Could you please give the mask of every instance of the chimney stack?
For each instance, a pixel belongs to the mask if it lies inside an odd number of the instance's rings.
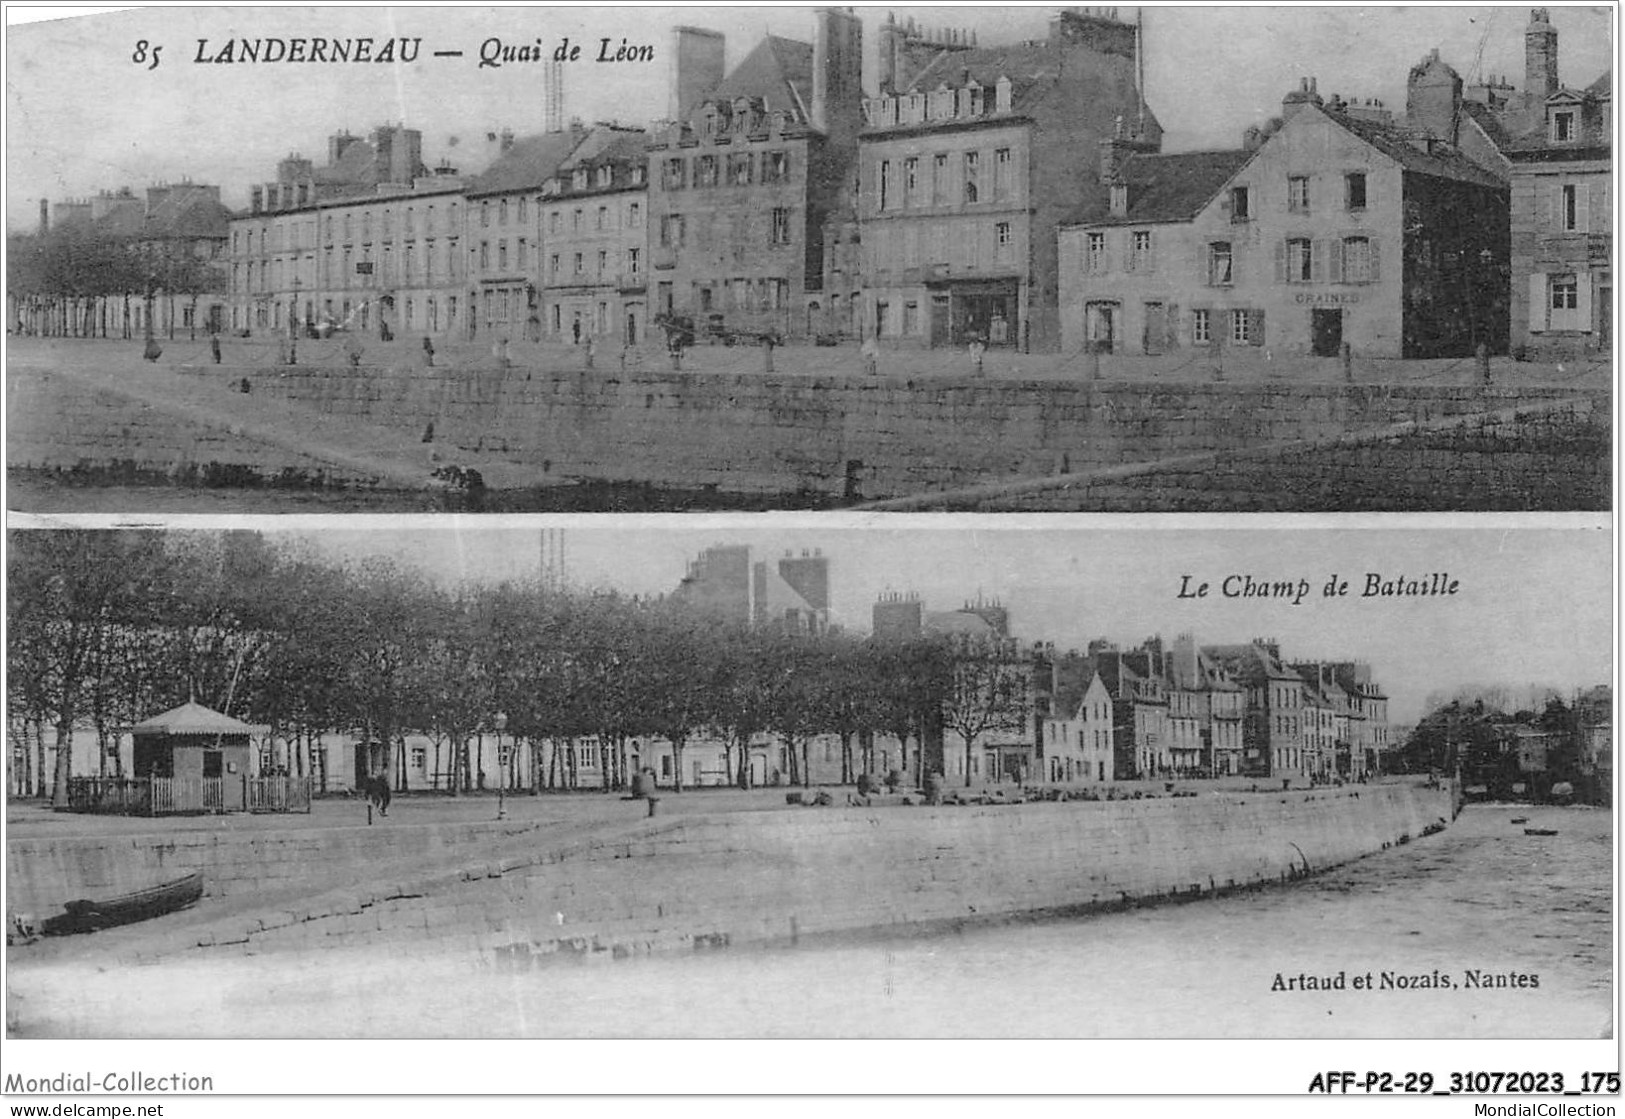
[[[1526,57],[1525,91],[1526,107],[1532,113],[1541,108],[1547,98],[1558,90],[1558,38],[1556,30],[1550,25],[1548,8],[1531,9],[1531,17],[1525,33]]]
[[[673,28],[673,54],[672,83],[669,95],[668,116],[671,121],[682,121],[695,106],[707,99],[725,78],[725,36],[719,32],[687,26]]]

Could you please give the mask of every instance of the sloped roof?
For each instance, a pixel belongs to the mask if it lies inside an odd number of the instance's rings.
[[[1426,151],[1412,143],[1408,134],[1397,127],[1352,118],[1341,113],[1327,112],[1325,116],[1402,166],[1406,171],[1438,178],[1469,182],[1505,190],[1507,185],[1490,172],[1451,148]]]
[[[907,86],[909,92],[929,92],[944,84],[955,88],[964,86],[973,80],[990,91],[1002,77],[1008,77],[1012,84],[1012,110],[1020,113],[1045,94],[1048,86],[1060,76],[1061,53],[1044,43],[1023,43],[1014,45],[941,52]]]
[[[559,170],[565,171],[579,166],[638,161],[645,155],[648,143],[648,133],[641,129],[630,129],[601,125],[593,128],[582,142],[559,164]]]
[[[732,101],[741,97],[762,99],[768,111],[786,111],[803,123],[807,122],[812,96],[813,49],[811,44],[768,34],[727,76],[704,101]]]
[[[1498,149],[1505,149],[1514,141],[1513,133],[1507,128],[1507,114],[1503,111],[1498,111],[1480,102],[1466,101],[1462,107],[1465,113],[1479,126]]]
[[[1585,89],[1585,93],[1599,99],[1606,99],[1611,100],[1612,84],[1612,72],[1611,67]]]
[[[1547,120],[1542,116],[1506,147],[1510,152],[1557,152],[1581,148],[1612,147],[1613,133],[1603,126],[1602,113],[1596,110],[1588,112],[1582,109],[1579,116],[1580,133],[1576,141],[1558,142],[1551,140]],[[1582,106],[1588,101],[1611,100],[1611,68],[1584,90],[1562,89],[1553,94],[1553,98],[1563,97]]]
[[[174,736],[250,735],[264,732],[268,728],[245,723],[203,706],[192,700],[182,705],[130,727],[130,732],[137,734],[163,734]]]
[[[229,228],[231,211],[215,198],[202,193],[184,193],[166,198],[148,213],[146,235],[151,236],[183,238],[226,238]]]
[[[1254,153],[1244,149],[1166,154],[1135,153],[1125,162],[1119,173],[1129,189],[1127,215],[1089,218],[1096,208],[1090,207],[1077,213],[1071,223],[1089,221],[1093,224],[1114,224],[1183,221],[1193,219],[1250,159]]]
[[[1060,719],[1072,719],[1077,715],[1091,686],[1100,675],[1087,660],[1063,661],[1057,663],[1057,681],[1052,704],[1053,716]],[[1106,683],[1102,680],[1103,689]]]
[[[465,193],[469,196],[540,189],[543,183],[555,176],[583,139],[580,132],[564,131],[529,136],[519,139],[484,172],[471,181]]]

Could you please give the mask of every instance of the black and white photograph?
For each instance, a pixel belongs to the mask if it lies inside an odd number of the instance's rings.
[[[528,1116],[542,1095],[609,1096],[916,1097],[947,1110],[989,1096],[1108,1096],[1123,1107],[1435,1095],[1434,1107],[1563,1106],[1477,1115],[1600,1117],[1620,1094],[1612,713],[1617,669],[1611,99],[1617,5],[603,5],[267,4],[5,9],[5,1022],[7,1103],[146,1107],[125,1119],[262,1114],[291,1101],[438,1116],[454,1097]]]
[[[1124,528],[930,523],[905,527],[691,528],[665,523],[206,530],[14,529],[9,542],[9,1032],[18,1037],[540,1037],[1601,1038],[1612,1034],[1611,535],[1602,524],[1546,529]]]
[[[1603,6],[763,8],[162,7],[9,27],[7,48],[7,467],[11,508],[42,512],[923,510],[1240,511],[1608,510],[1611,506],[1611,72],[1614,10]]]

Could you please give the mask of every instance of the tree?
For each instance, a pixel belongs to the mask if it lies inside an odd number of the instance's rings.
[[[960,636],[952,642],[949,653],[951,666],[943,710],[943,725],[961,735],[965,752],[965,786],[973,784],[974,743],[981,735],[998,732],[1025,732],[1030,720],[1029,688],[1031,668],[1019,655],[1012,641]]]
[[[19,689],[54,727],[56,756],[51,796],[54,807],[66,808],[72,769],[72,739],[76,724],[102,701],[92,697],[93,690],[107,686],[95,673],[98,651],[104,647],[110,627],[148,627],[158,622],[158,593],[165,568],[162,537],[153,532],[55,529],[10,532],[8,562],[8,673],[19,667],[35,676]]]

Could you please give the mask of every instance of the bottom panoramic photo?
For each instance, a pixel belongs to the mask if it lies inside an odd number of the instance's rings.
[[[1613,1035],[1612,536],[1604,520],[1547,519],[1514,527],[1474,518],[1440,527],[1226,526],[943,517],[881,520],[261,520],[252,530],[19,528],[8,531],[6,1026],[8,1038],[1597,1038]]]

